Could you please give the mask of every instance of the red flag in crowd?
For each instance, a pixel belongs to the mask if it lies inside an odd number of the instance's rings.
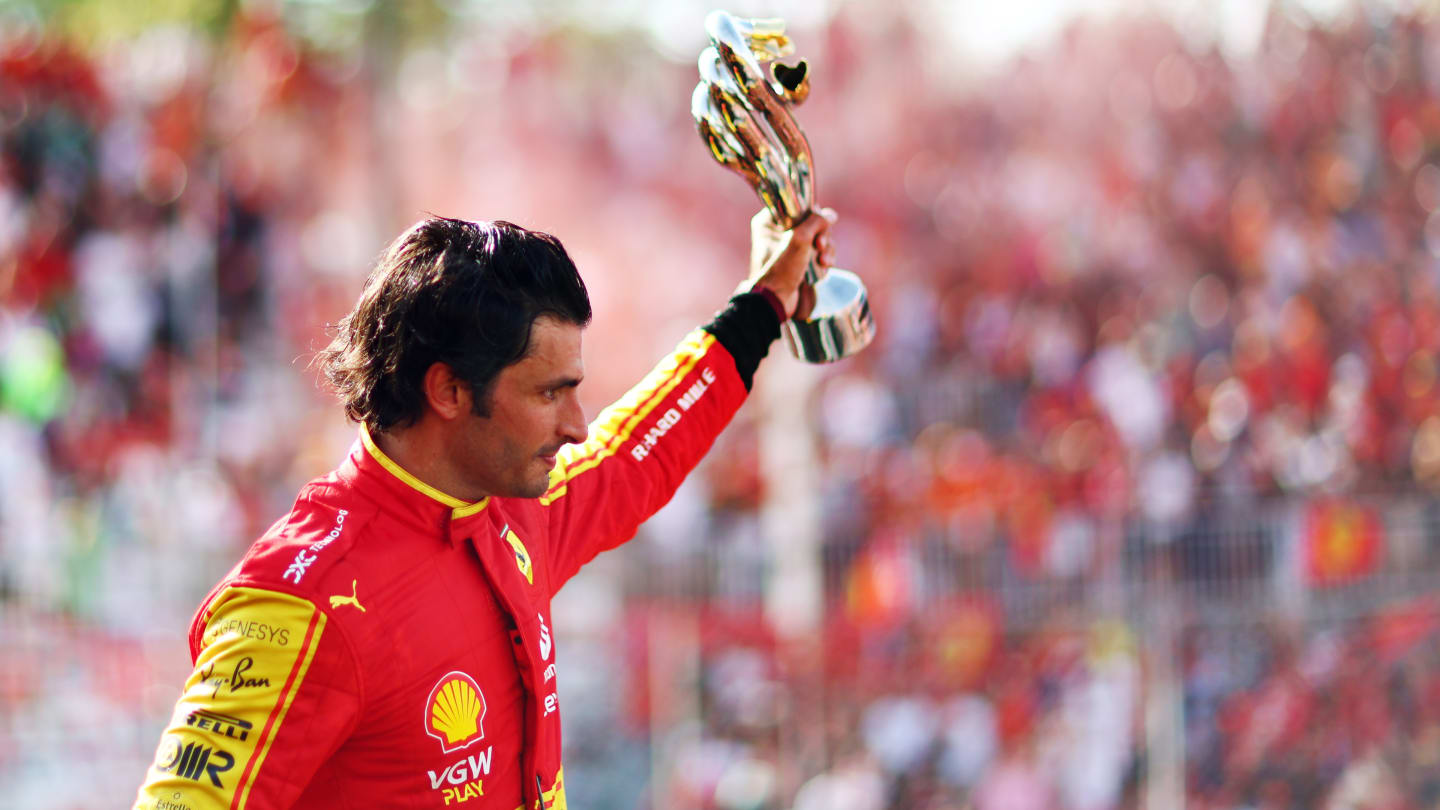
[[[909,614],[914,597],[915,573],[911,556],[900,538],[878,538],[861,551],[849,573],[846,588],[846,597],[848,612],[852,619],[862,624],[887,624],[904,619]]]
[[[1368,576],[1378,568],[1383,557],[1384,539],[1383,526],[1376,509],[1338,500],[1319,500],[1309,504],[1304,522],[1305,563],[1308,582],[1318,585],[1331,585],[1344,583]]]
[[[1370,641],[1373,652],[1382,663],[1390,664],[1403,658],[1428,637],[1440,630],[1440,597],[1432,596],[1401,604],[1376,616],[1372,623]]]
[[[1001,607],[996,600],[986,594],[977,594],[934,609],[927,630],[927,649],[940,682],[953,689],[971,689],[981,685],[1003,644]]]

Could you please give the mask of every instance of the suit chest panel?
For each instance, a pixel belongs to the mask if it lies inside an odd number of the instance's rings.
[[[365,614],[344,616],[365,673],[365,705],[355,731],[334,762],[345,765],[350,780],[359,772],[372,779],[403,785],[419,806],[453,806],[456,801],[482,796],[519,796],[524,690],[516,660],[514,622],[498,602],[479,560],[464,544],[457,544],[394,573],[366,607]],[[348,604],[335,610],[345,614]]]

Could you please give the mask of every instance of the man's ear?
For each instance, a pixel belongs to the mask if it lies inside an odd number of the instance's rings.
[[[443,419],[450,420],[469,413],[473,405],[473,394],[470,385],[456,375],[448,364],[436,361],[428,368],[422,380],[422,386],[428,407]]]

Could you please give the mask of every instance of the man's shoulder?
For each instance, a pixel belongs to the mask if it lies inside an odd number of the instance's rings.
[[[310,482],[300,492],[290,510],[253,543],[239,564],[226,579],[232,584],[244,584],[271,588],[304,596],[326,578],[326,574],[356,549],[365,547],[363,541],[377,512],[375,503],[331,476]]]
[[[314,480],[301,489],[290,510],[253,543],[238,563],[215,585],[197,610],[191,624],[192,646],[214,633],[208,629],[221,605],[229,605],[232,611],[240,604],[258,615],[274,609],[276,604],[290,605],[292,610],[307,603],[314,609],[324,610],[334,589],[332,581],[346,574],[346,560],[357,546],[364,547],[363,539],[377,511],[372,503],[332,476]]]

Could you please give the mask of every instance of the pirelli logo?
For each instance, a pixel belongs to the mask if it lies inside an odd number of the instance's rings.
[[[247,740],[253,728],[253,724],[245,720],[202,709],[190,713],[186,719],[186,725],[195,728],[240,741]]]

